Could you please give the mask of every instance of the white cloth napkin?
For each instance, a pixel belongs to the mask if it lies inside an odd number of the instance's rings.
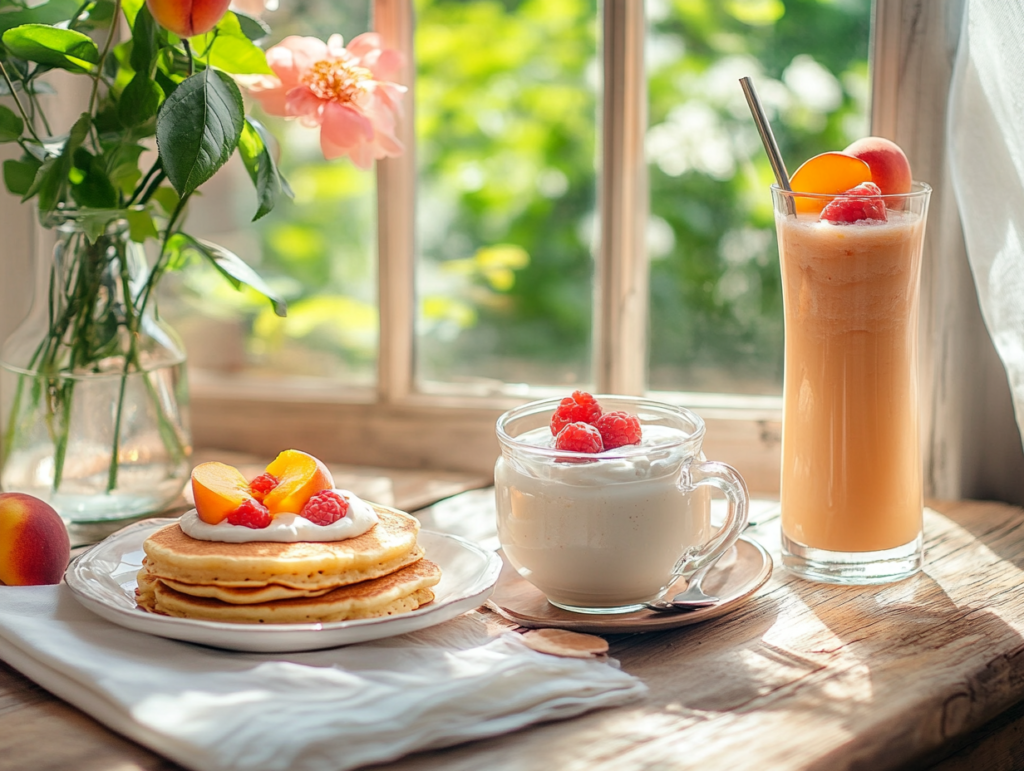
[[[554,657],[529,650],[515,633],[491,634],[479,614],[470,614],[417,633],[343,648],[296,654],[248,654],[211,649],[134,632],[109,623],[80,606],[66,586],[0,587],[0,658],[47,689],[118,732],[196,771],[248,770],[335,771],[391,760],[415,751],[441,747],[513,731],[531,723],[571,717],[593,709],[624,704],[645,694],[646,685],[605,662]]]

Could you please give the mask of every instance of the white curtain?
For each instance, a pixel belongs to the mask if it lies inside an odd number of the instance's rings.
[[[985,322],[1007,373],[1018,426],[1024,438],[1024,0],[967,0],[952,85],[948,123],[949,149],[952,177],[966,241],[967,252]]]

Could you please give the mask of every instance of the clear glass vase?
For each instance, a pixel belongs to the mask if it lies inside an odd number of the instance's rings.
[[[28,317],[4,344],[0,356],[0,415],[2,419],[2,461],[0,483],[4,491],[26,492],[49,502],[66,521],[82,523],[130,518],[162,509],[181,493],[189,472],[190,439],[184,349],[178,337],[156,314],[155,277],[151,277],[142,245],[129,239],[129,225],[122,212],[63,213],[45,224],[57,234],[52,261],[42,261],[37,270],[35,299]]]

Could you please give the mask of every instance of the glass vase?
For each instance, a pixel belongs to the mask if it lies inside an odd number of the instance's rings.
[[[184,349],[178,337],[156,314],[155,278],[150,273],[142,245],[129,239],[129,225],[124,212],[61,213],[45,223],[56,235],[52,260],[41,260],[37,269],[35,298],[28,317],[4,344],[0,356],[0,414],[2,418],[2,461],[0,483],[4,491],[26,492],[49,502],[67,522],[94,522],[128,518],[162,510],[180,494],[189,474],[190,439]]]

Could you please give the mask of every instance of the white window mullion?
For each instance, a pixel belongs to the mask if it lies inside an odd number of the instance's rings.
[[[377,161],[377,215],[379,323],[378,397],[383,402],[401,402],[413,391],[416,304],[414,283],[415,271],[415,203],[416,169],[414,109],[415,105],[414,14],[412,0],[373,0],[374,28],[382,37],[384,47],[403,51],[407,61],[398,81],[409,89],[403,100],[403,116],[399,122],[397,135],[406,148],[402,156]]]
[[[602,26],[604,73],[602,107],[601,163],[599,189],[601,236],[597,259],[594,319],[594,371],[597,391],[606,393],[643,394],[646,388],[648,308],[648,259],[646,249],[646,229],[648,206],[647,173],[644,146],[647,118],[647,93],[644,60],[645,19],[643,2],[636,0],[604,0]]]

